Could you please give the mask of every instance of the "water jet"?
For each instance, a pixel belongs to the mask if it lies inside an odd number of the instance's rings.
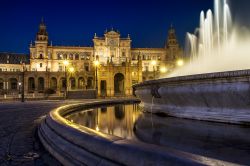
[[[159,113],[166,113],[167,115],[184,118],[239,124],[250,124],[250,69],[250,62],[249,55],[250,50],[248,45],[250,37],[242,38],[236,25],[232,24],[230,9],[226,0],[222,2],[218,0],[215,0],[215,16],[210,9],[206,14],[203,10],[200,15],[200,26],[196,34],[187,33],[187,55],[189,55],[189,62],[177,69],[166,78],[148,81],[133,86],[136,96],[140,98],[144,104],[145,109],[150,112]],[[152,97],[155,97],[153,109],[150,110]]]

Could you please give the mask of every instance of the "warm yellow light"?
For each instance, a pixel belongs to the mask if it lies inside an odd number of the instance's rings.
[[[94,63],[95,66],[99,66],[99,64],[100,64],[98,60],[95,60]]]
[[[68,64],[70,63],[66,60],[62,63],[66,66],[70,65]]]
[[[99,128],[97,124],[96,129],[96,131],[99,131]]]
[[[154,60],[150,62],[152,63],[151,64],[154,66],[155,66],[157,62]]]
[[[74,68],[72,67],[70,67],[69,70],[70,73],[73,73],[74,72]]]
[[[184,61],[182,59],[178,59],[180,60],[177,60],[176,64],[179,66],[183,66],[184,65]]]
[[[166,73],[167,72],[167,68],[165,67],[161,67],[160,70],[161,73]]]

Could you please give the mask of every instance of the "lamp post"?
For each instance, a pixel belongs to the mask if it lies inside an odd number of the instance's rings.
[[[154,80],[156,78],[155,69],[156,64],[157,64],[156,60],[152,60],[151,63],[151,65],[153,66],[153,70]]]
[[[96,81],[95,85],[96,93],[96,97],[98,94],[98,80],[97,69],[99,65],[99,61],[97,60],[94,61],[95,69],[95,81]]]
[[[21,102],[25,102],[24,93],[24,88],[25,84],[24,86],[25,72],[25,63],[21,64],[23,65],[22,80],[22,89]]]
[[[64,96],[66,100],[67,98],[67,91],[68,87],[67,82],[67,67],[69,64],[69,63],[66,59],[63,63],[65,67],[65,74],[64,72],[65,76],[65,87]]]
[[[21,87],[22,83],[20,82],[18,82],[18,89],[19,99],[21,96]]]

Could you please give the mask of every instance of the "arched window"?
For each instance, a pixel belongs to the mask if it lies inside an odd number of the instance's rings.
[[[66,81],[65,77],[62,77],[60,80],[60,89],[62,90],[66,90]]]
[[[33,77],[29,77],[28,82],[28,90],[29,92],[33,92],[35,89],[35,81]]]
[[[73,60],[73,54],[69,54],[69,59],[72,60]]]
[[[74,77],[71,77],[69,80],[69,86],[71,90],[72,88],[72,90],[76,88],[76,81]]]
[[[79,77],[78,82],[78,89],[84,89],[85,87],[85,82],[83,77]]]
[[[0,79],[0,90],[3,90],[4,88],[4,81],[1,77]]]
[[[18,83],[16,78],[11,78],[9,79],[10,85],[10,89],[13,90],[17,90],[17,85]]]
[[[54,77],[53,76],[50,80],[50,88],[56,90],[57,88],[57,79]]]
[[[75,60],[79,60],[79,54],[75,54]]]
[[[45,86],[44,83],[45,85],[44,78],[43,77],[39,77],[38,80],[38,91],[43,91]]]

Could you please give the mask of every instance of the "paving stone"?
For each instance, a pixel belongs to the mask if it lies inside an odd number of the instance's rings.
[[[28,101],[23,103],[19,102],[1,102],[0,105],[0,166],[19,165],[23,165],[27,166],[32,165],[51,165],[56,166],[61,164],[46,151],[41,144],[36,134],[36,128],[37,126],[49,111],[60,106],[67,104],[79,102],[86,102],[91,100],[69,100],[65,101]]]

